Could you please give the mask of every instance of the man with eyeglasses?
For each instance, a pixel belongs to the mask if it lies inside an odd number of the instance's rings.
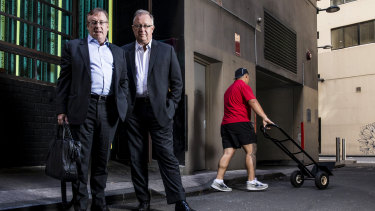
[[[148,154],[149,150],[148,133],[150,134],[152,141],[152,150],[154,155],[157,159],[165,190],[168,204],[175,204],[175,210],[192,210],[186,202],[185,191],[182,185],[179,169],[179,163],[173,152],[173,118],[181,96],[183,84],[179,64],[176,55],[172,46],[157,41],[151,38],[155,27],[153,17],[148,11],[142,10],[135,11],[132,27],[136,41],[122,47],[126,52],[126,56],[128,68],[129,88],[130,92],[129,96],[129,111],[125,126],[129,147],[131,166],[131,173],[135,191],[140,204],[137,210],[150,210],[150,194],[148,190]]]
[[[92,198],[91,211],[101,211],[108,210],[106,203],[104,190],[106,186],[107,176],[107,164],[109,157],[110,147],[114,137],[119,118],[124,122],[127,111],[128,104],[127,103],[128,83],[125,53],[121,48],[108,42],[107,35],[109,27],[108,24],[108,15],[106,11],[100,8],[96,8],[87,13],[87,27],[89,34],[87,38],[71,40],[66,44],[62,54],[61,70],[56,89],[56,99],[58,119],[58,124],[69,124],[74,139],[81,142],[81,156],[78,165],[78,181],[73,183],[73,198],[75,210],[87,210],[89,197],[87,188],[89,165],[91,158],[91,170],[90,185]]]

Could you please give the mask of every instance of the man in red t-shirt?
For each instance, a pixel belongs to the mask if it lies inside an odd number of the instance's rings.
[[[223,178],[230,161],[236,150],[242,146],[246,153],[246,165],[248,176],[248,180],[246,186],[248,190],[265,190],[269,185],[260,182],[255,178],[256,154],[256,136],[254,127],[250,120],[251,108],[263,119],[263,125],[272,124],[274,123],[267,117],[258,101],[255,97],[251,88],[248,84],[250,80],[248,70],[244,68],[240,68],[235,71],[235,81],[227,90],[224,95],[224,115],[221,126],[222,145],[223,145],[224,152],[219,162],[217,176],[213,182],[211,187],[220,191],[229,191],[233,190],[224,184]]]

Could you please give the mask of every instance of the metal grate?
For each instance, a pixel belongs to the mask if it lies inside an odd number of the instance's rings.
[[[265,35],[265,40],[264,55],[265,59],[290,71],[297,74],[297,64],[296,33],[288,28],[275,18],[271,16],[268,12],[264,11],[264,17],[265,23],[264,27]]]

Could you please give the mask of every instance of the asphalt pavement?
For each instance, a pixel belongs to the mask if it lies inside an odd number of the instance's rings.
[[[0,169],[0,210],[8,210],[20,208],[30,208],[38,206],[47,206],[61,203],[60,181],[49,177],[45,175],[43,166],[36,167],[24,167]],[[134,189],[131,180],[129,166],[111,160],[108,167],[109,173],[106,191],[106,197],[117,197],[135,199]],[[216,171],[206,171],[191,175],[182,175],[182,182],[187,194],[195,194],[209,189],[212,182],[216,175]],[[164,187],[158,169],[150,167],[149,172],[149,185],[150,191],[157,195],[165,196]],[[256,173],[259,179],[275,177],[292,172],[296,168],[292,166],[286,167],[277,167],[265,169],[258,169]],[[225,180],[233,180],[246,178],[246,170],[234,170],[226,172]],[[71,192],[68,187],[68,198],[71,198]]]
[[[287,176],[279,178],[262,180],[270,186],[265,191],[246,191],[244,181],[226,184],[234,190],[230,192],[221,192],[213,190],[208,190],[203,194],[187,197],[187,200],[191,207],[200,211],[303,211],[374,211],[375,203],[374,199],[375,193],[375,166],[365,166],[362,164],[359,166],[346,166],[341,168],[337,168],[332,171],[333,175],[330,178],[329,186],[323,190],[316,188],[314,180],[306,180],[300,188],[296,188],[292,186]],[[165,198],[154,198],[151,202],[151,207],[152,211],[174,211],[174,206],[167,204]],[[126,202],[116,202],[110,206],[111,211],[132,211],[136,207],[137,202],[124,201]]]
[[[36,167],[23,167],[0,169],[0,210],[40,210],[39,208],[44,206],[49,207],[58,207],[61,200],[60,185],[60,181],[49,177],[44,174],[44,166],[38,166]],[[130,175],[130,170],[129,166],[114,161],[110,161],[108,168],[109,172],[106,191],[106,197],[110,199],[120,198],[124,201],[127,199],[135,201],[135,194]],[[198,195],[210,189],[211,184],[216,175],[216,171],[205,171],[190,175],[182,175],[182,182],[187,195]],[[255,174],[259,180],[270,179],[289,175],[298,168],[295,166],[259,166]],[[149,167],[149,187],[152,194],[163,197],[165,194],[163,184],[158,169],[153,166]],[[245,181],[247,175],[246,170],[236,170],[228,171],[225,176],[225,181],[229,183],[236,183],[236,181]],[[344,162],[347,165],[360,165],[353,159]],[[364,164],[369,163],[375,163],[375,157],[372,157],[364,162],[359,162]],[[334,158],[324,158],[324,162],[334,162]],[[68,188],[68,198],[71,198],[70,188]],[[336,166],[340,166],[340,163],[336,163]]]

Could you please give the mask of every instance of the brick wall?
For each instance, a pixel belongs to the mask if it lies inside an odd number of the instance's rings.
[[[10,75],[0,74],[0,167],[28,166],[35,165],[44,165],[49,142],[54,138],[56,126],[55,101],[55,85],[43,83],[38,81],[9,76]]]

